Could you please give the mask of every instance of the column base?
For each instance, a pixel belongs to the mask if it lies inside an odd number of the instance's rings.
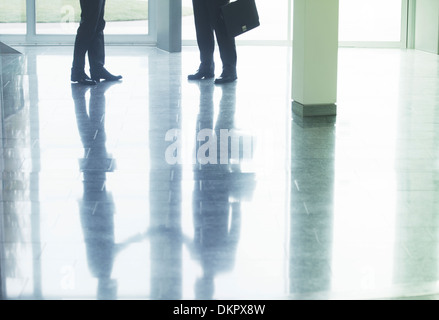
[[[2,42],[0,42],[0,54],[21,54],[18,51],[10,47]]]
[[[293,113],[302,117],[325,116],[335,116],[337,112],[337,108],[336,104],[332,104],[310,105],[304,105],[298,102],[294,101],[292,103],[292,109]]]

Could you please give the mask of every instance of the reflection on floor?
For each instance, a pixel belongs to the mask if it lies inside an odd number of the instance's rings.
[[[286,47],[239,47],[238,82],[219,86],[210,81],[188,82],[185,76],[198,68],[197,48],[185,47],[182,53],[169,54],[151,47],[107,47],[108,70],[125,76],[122,82],[86,87],[69,83],[72,47],[22,47],[19,55],[3,55],[1,143],[0,160],[2,174],[0,217],[0,294],[3,299],[324,299],[434,298],[438,295],[439,193],[439,105],[438,56],[408,50],[340,49],[338,116],[306,119],[291,115],[290,86],[291,49]],[[261,58],[268,57],[272,63],[260,65]]]

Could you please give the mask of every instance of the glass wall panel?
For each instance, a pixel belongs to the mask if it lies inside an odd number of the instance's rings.
[[[34,38],[33,32],[34,28],[38,37],[32,40],[37,41],[39,35],[75,35],[79,23],[80,15],[79,0],[4,0],[0,0],[0,35],[25,35],[28,31],[30,36]],[[408,5],[406,0],[340,0],[340,24],[339,41],[344,42],[401,42],[402,12],[402,4]],[[107,22],[105,33],[109,35],[149,35],[155,29],[151,29],[148,9],[153,1],[149,0],[107,0],[105,18]],[[283,42],[291,40],[291,13],[294,0],[256,0],[259,11],[261,26],[237,38],[237,40],[270,41],[278,41]],[[182,0],[183,17],[182,36],[183,41],[195,41],[195,30],[192,6],[192,0]],[[35,1],[35,10],[36,26],[34,26],[34,13],[30,18],[26,16],[26,3],[32,4]]]
[[[340,0],[340,14],[339,37],[339,41],[354,41],[359,42],[363,41],[380,42],[399,42],[401,39],[401,32],[402,0]]]
[[[26,0],[0,0],[0,34],[26,34]]]
[[[273,0],[269,1],[265,0],[256,0],[261,26],[237,38],[237,40],[288,40],[290,32],[289,27],[290,11],[289,9],[290,5],[288,0]]]
[[[194,19],[192,5],[192,0],[182,0],[182,39],[185,40],[196,40],[195,31]]]
[[[36,0],[36,17],[37,21],[36,30],[37,34],[75,34],[80,20],[80,9],[79,0]],[[106,2],[105,13],[106,27],[105,34],[148,34],[148,0],[112,0]]]
[[[258,28],[238,37],[237,40],[271,40],[278,40],[282,41],[289,40],[290,32],[290,17],[292,4],[292,0],[256,0],[258,10],[261,24]],[[193,12],[192,9],[192,0],[182,0],[182,11],[183,17],[182,36],[183,40],[196,40]]]

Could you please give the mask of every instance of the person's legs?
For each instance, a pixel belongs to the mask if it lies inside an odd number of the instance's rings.
[[[105,69],[105,50],[104,31],[106,23],[104,19],[104,16],[106,0],[97,0],[100,4],[99,16],[97,21],[95,33],[90,45],[88,52],[89,61],[90,67],[90,74],[92,79],[97,82],[100,82],[101,78],[107,81],[116,81],[122,79],[122,76],[118,75],[113,75]]]
[[[121,79],[123,76],[115,76],[111,74],[104,68],[105,60],[105,52],[104,33],[105,23],[104,16],[105,0],[80,0],[81,8],[81,21],[77,33],[75,42],[74,55],[71,80],[81,82],[85,84],[94,84],[102,79],[113,81]],[[88,52],[91,76],[92,81],[84,72],[85,64],[85,56]]]
[[[188,79],[193,79],[212,78],[214,75],[214,56],[215,42],[213,26],[211,22],[209,8],[209,2],[212,0],[192,0],[193,4],[195,26],[197,42],[200,54],[200,66],[198,72],[192,75],[189,75]]]
[[[220,53],[220,55],[223,65],[223,74],[229,74],[236,75],[237,59],[237,53],[236,49],[235,38],[228,36],[225,27],[224,22],[218,24],[215,30],[216,35]]]
[[[102,79],[109,81],[116,81],[122,79],[122,76],[118,75],[117,76],[113,75],[106,70],[104,66],[105,64],[105,50],[104,31],[106,23],[104,19],[104,15],[105,7],[106,0],[97,0],[101,2],[101,8],[96,30],[94,37],[92,41],[88,52],[90,68],[90,75],[93,80],[98,82]]]
[[[216,38],[218,44],[220,55],[222,63],[222,73],[220,77],[215,80],[216,83],[222,83],[231,82],[237,79],[237,74],[236,70],[237,62],[237,54],[236,47],[235,38],[228,35],[227,32],[224,20],[221,16],[221,7],[225,5],[231,1],[228,0],[212,0],[210,3],[210,15],[213,22]]]
[[[80,25],[78,28],[74,48],[71,79],[73,81],[79,81],[84,79],[85,74],[84,70],[85,66],[85,56],[90,47],[96,32],[98,18],[100,14],[100,3],[104,0],[80,0],[81,10],[81,18]]]
[[[105,64],[105,52],[104,31],[106,22],[105,22],[104,18],[105,4],[105,0],[95,0],[99,2],[99,14],[97,18],[96,30],[92,39],[88,51],[88,55],[91,75],[97,70],[101,70]]]

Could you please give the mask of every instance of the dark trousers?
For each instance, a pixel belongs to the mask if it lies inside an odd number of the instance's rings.
[[[220,8],[223,5],[227,4],[230,0],[192,0],[194,13],[197,41],[200,52],[201,67],[211,65],[214,59],[215,39],[215,35],[217,41],[224,70],[229,70],[236,71],[237,55],[235,41],[234,37],[229,37],[227,34],[225,24],[221,17]]]
[[[105,62],[104,33],[103,33],[105,26],[104,14],[105,0],[80,0],[81,12],[81,19],[75,41],[73,62],[72,69],[80,72],[84,70],[85,64],[85,57],[88,52],[90,70],[98,70],[104,67]]]

